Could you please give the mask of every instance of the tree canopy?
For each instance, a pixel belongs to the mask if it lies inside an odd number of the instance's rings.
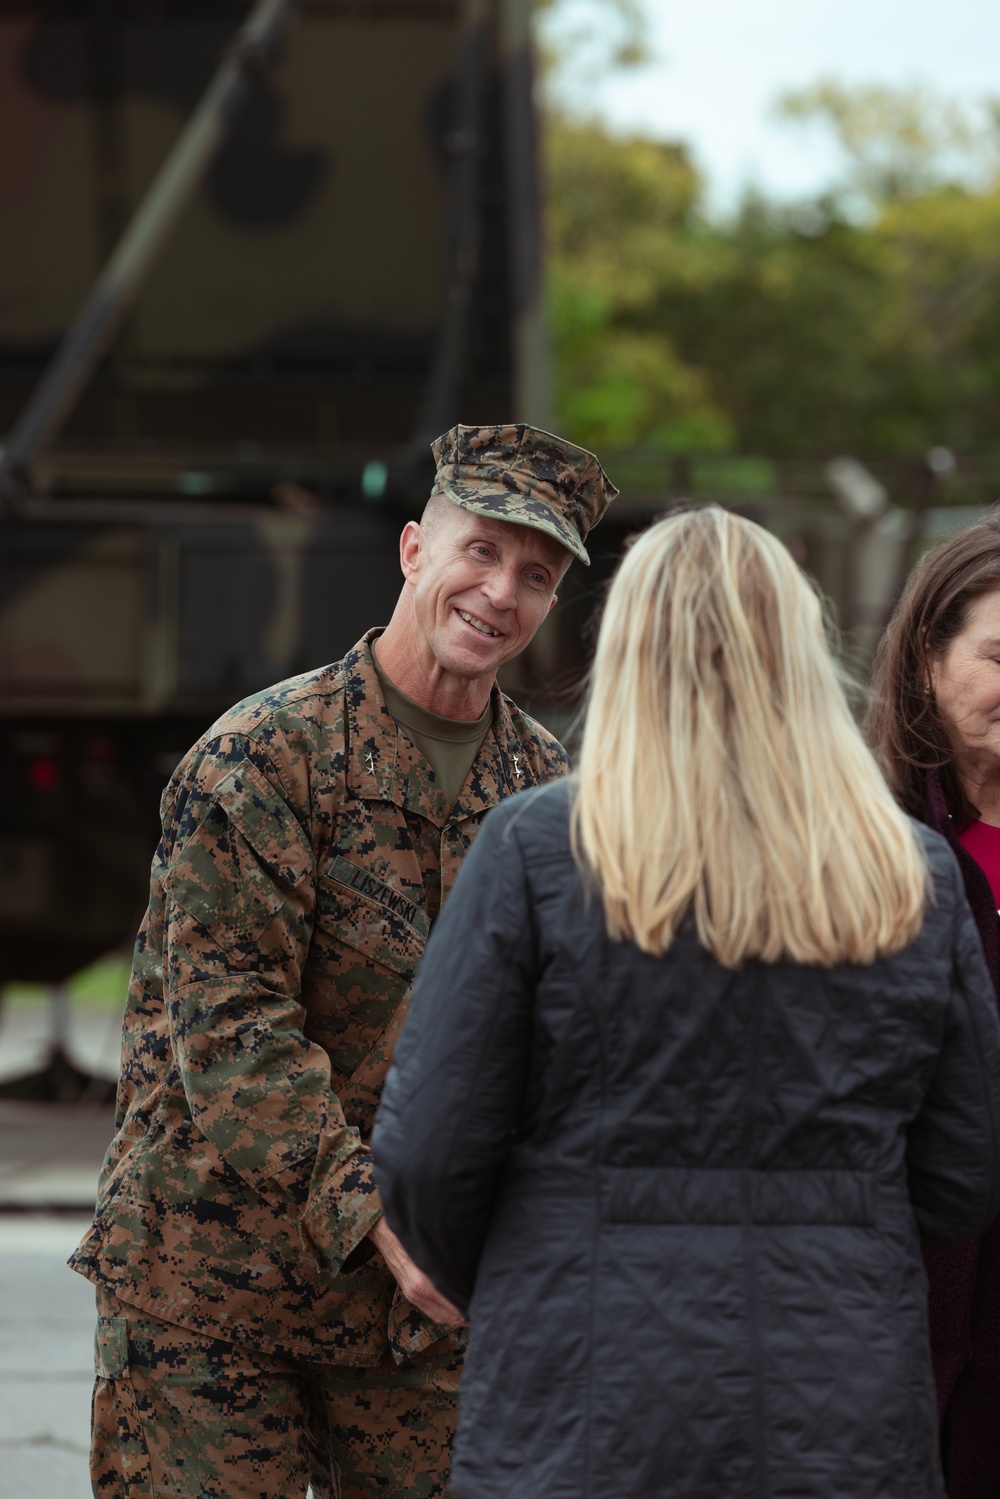
[[[842,180],[814,200],[787,206],[752,194],[725,220],[707,215],[703,182],[683,145],[612,134],[603,124],[549,106],[544,152],[557,411],[563,430],[585,444],[605,447],[644,444],[670,451],[754,451],[789,455],[839,450],[889,454],[918,452],[938,443],[969,452],[995,446],[1000,380],[1000,135],[996,105],[974,113],[915,90],[857,89],[828,81],[785,97],[778,106],[786,120],[833,130],[845,160]]]

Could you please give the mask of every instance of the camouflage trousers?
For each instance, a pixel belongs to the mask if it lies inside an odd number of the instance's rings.
[[[460,1361],[457,1337],[440,1340],[406,1367],[398,1368],[389,1355],[377,1368],[353,1368],[292,1362],[196,1334],[156,1319],[99,1291],[92,1418],[91,1477],[95,1499],[303,1499],[310,1484],[315,1499],[437,1499],[445,1495],[456,1409]]]

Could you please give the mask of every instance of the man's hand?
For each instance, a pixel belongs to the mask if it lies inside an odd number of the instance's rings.
[[[384,1219],[380,1218],[369,1232],[368,1236],[384,1259],[406,1298],[435,1323],[450,1327],[464,1325],[465,1320],[457,1309],[436,1291],[428,1277],[416,1266]]]

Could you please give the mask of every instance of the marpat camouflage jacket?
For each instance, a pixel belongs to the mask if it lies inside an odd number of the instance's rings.
[[[149,907],[138,936],[125,1018],[116,1135],[103,1166],[95,1222],[69,1263],[116,1296],[164,1320],[282,1356],[356,1365],[377,1364],[389,1345],[399,1362],[426,1347],[443,1333],[403,1299],[381,1256],[364,1246],[341,1271],[381,1212],[367,1144],[394,1040],[430,926],[488,809],[510,793],[565,775],[569,762],[559,743],[494,689],[494,722],[456,803],[449,808],[428,764],[387,712],[370,656],[372,631],[341,662],[283,683],[241,703],[217,722],[181,762],[161,800],[162,838],[153,861]]]

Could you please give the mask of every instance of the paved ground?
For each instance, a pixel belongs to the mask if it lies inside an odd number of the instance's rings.
[[[113,1129],[113,1111],[85,1106],[31,1104],[0,1099],[0,1494],[6,1499],[91,1499],[87,1462],[90,1390],[92,1385],[94,1300],[91,1286],[64,1264],[88,1223],[99,1166]],[[7,1003],[0,1012],[0,1080],[35,1070],[46,1060],[52,1016],[48,1005]],[[120,1018],[115,1008],[91,1009],[73,1004],[66,1018],[66,1045],[73,1062],[91,1072],[113,1077],[117,1068]],[[74,1213],[42,1214],[41,1208],[77,1209]]]
[[[93,1370],[94,1292],[88,1283],[64,1264],[89,1222],[98,1170],[113,1129],[113,1111],[106,1108],[29,1103],[0,1099],[0,1499],[92,1499],[88,1474],[89,1412]],[[51,1037],[49,1008],[35,1004],[6,1003],[0,1011],[0,1081],[38,1069],[45,1061]],[[111,1077],[117,1070],[120,1021],[117,1011],[71,1004],[65,1018],[65,1044],[71,1060],[88,1071]]]
[[[91,1499],[87,1459],[94,1317],[93,1287],[65,1267],[65,1261],[89,1221],[78,1217],[50,1218],[0,1214],[0,1494],[7,1499]]]

